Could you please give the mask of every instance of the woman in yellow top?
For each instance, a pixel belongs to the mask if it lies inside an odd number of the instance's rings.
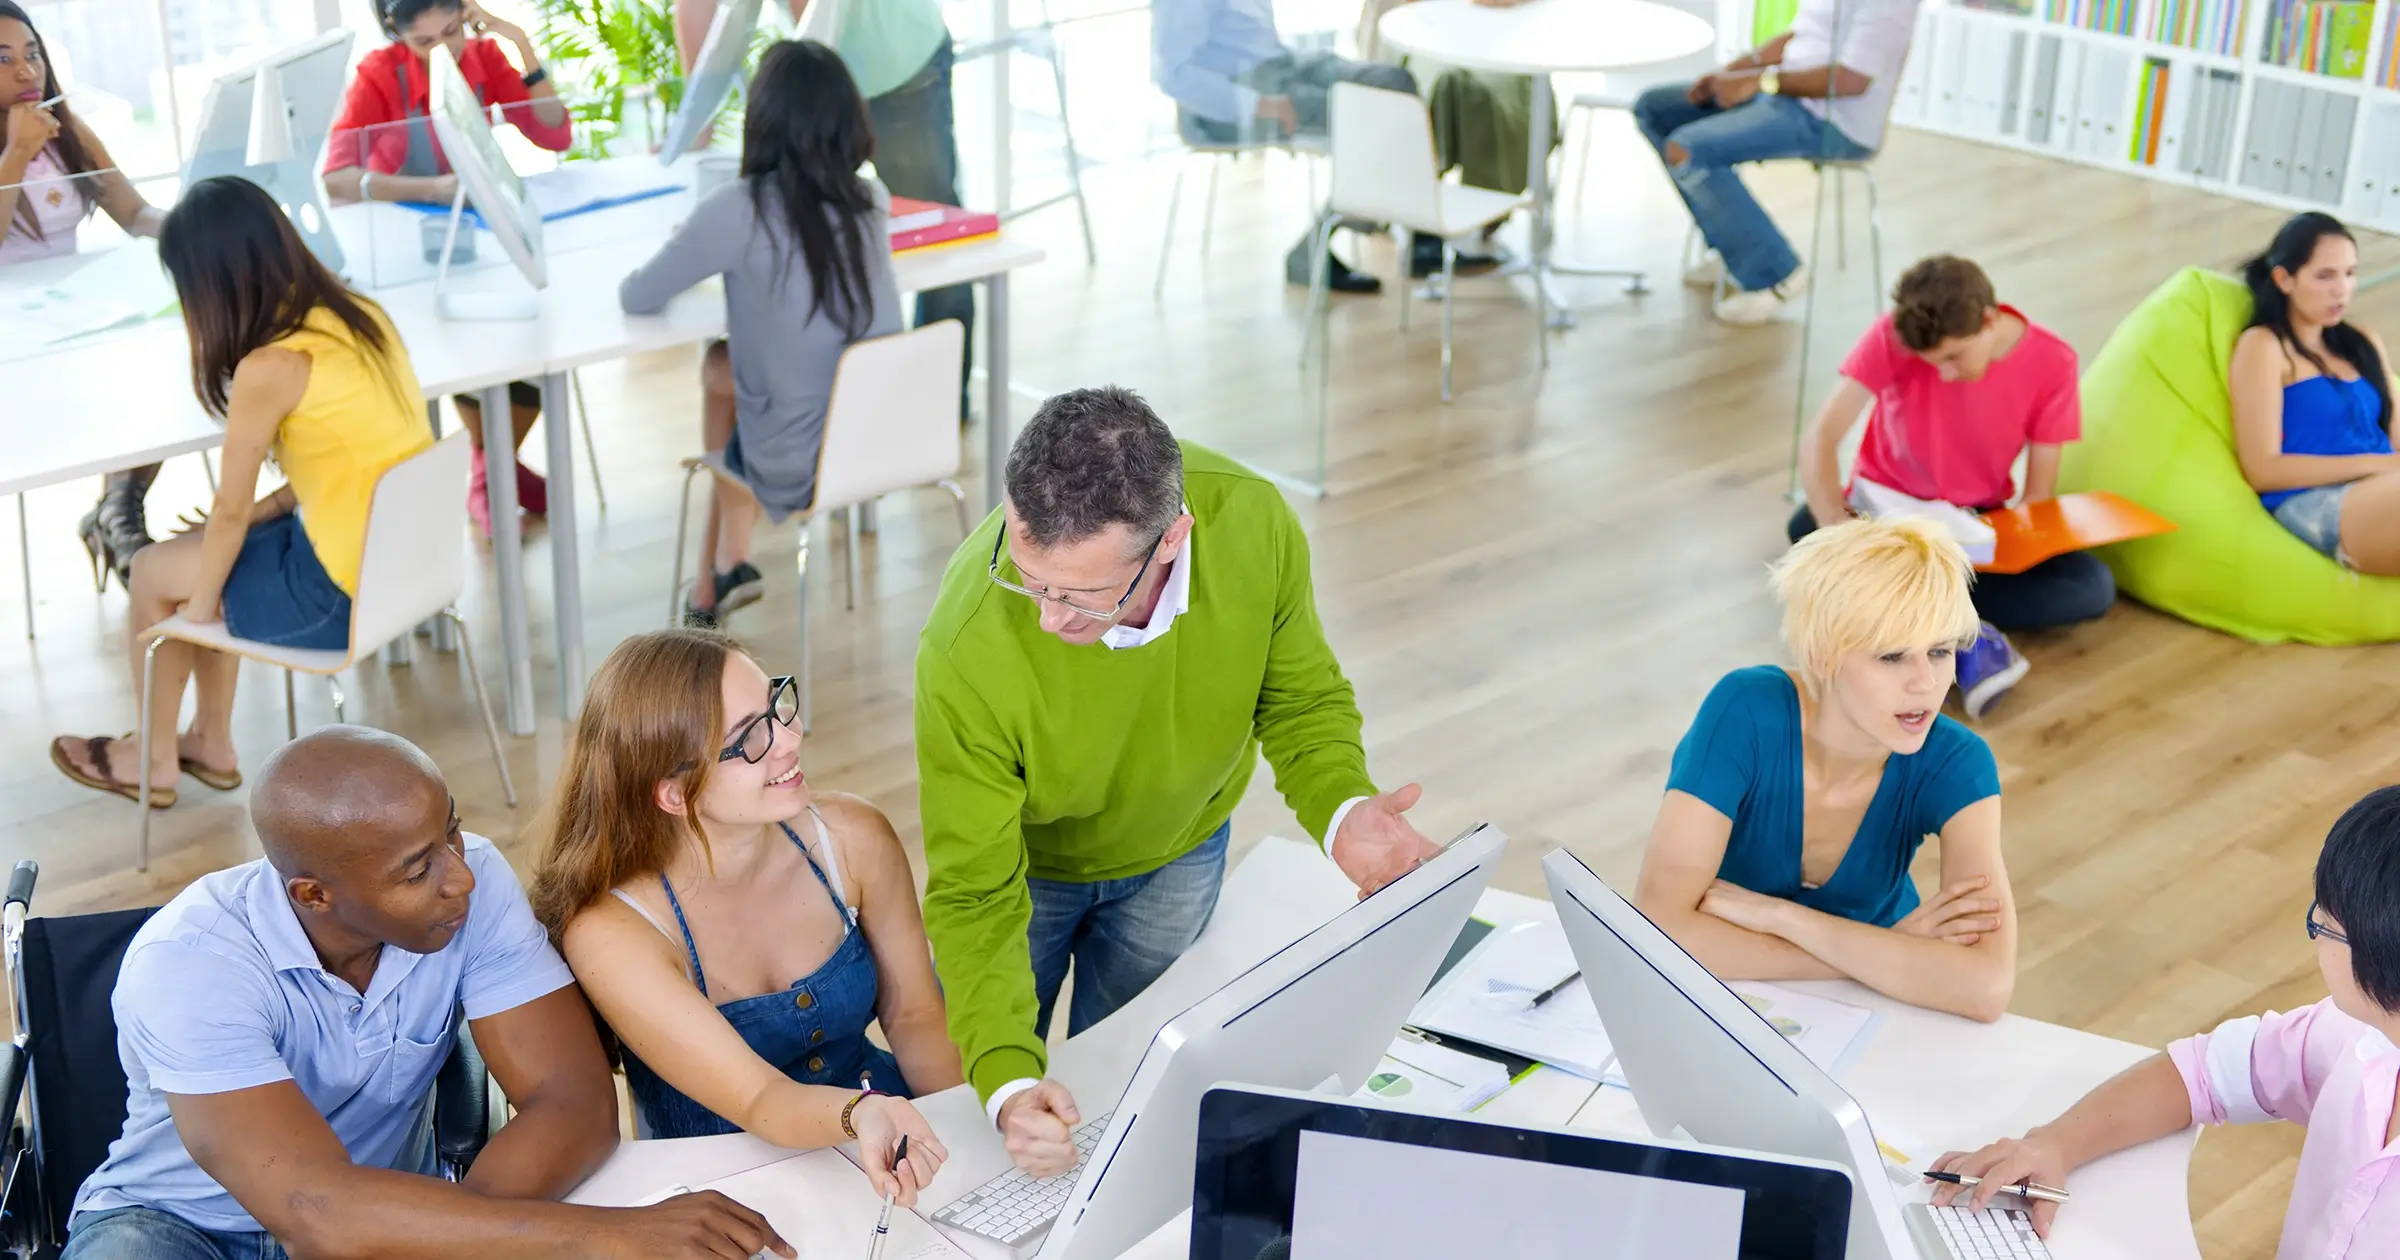
[[[140,550],[133,564],[131,625],[148,627],[177,612],[200,623],[222,620],[238,637],[283,646],[339,650],[348,644],[351,605],[374,487],[385,470],[432,445],[418,382],[397,334],[378,307],[349,290],[314,258],[276,204],[258,186],[231,176],[194,184],[167,216],[160,238],[160,257],[174,280],[189,335],[194,388],[201,402],[227,424],[217,494],[206,526]],[[241,785],[229,726],[239,660],[229,655],[171,642],[157,650],[151,749],[151,808],[172,806],[180,771],[226,792]],[[78,783],[134,799],[141,768],[128,738],[67,736],[52,742],[53,763]],[[262,462],[273,456],[288,484],[253,503]],[[176,733],[186,677],[197,678],[197,704],[192,724]],[[145,645],[136,634],[128,651],[132,679],[139,695]]]

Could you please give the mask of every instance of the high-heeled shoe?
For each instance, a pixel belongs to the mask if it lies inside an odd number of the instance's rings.
[[[78,535],[86,550],[92,570],[96,593],[105,593],[108,576],[116,567],[113,553],[109,547],[106,535],[99,527],[100,508],[96,505],[78,523]]]
[[[110,563],[122,586],[129,591],[131,567],[134,555],[153,541],[147,531],[144,506],[147,486],[136,482],[120,482],[109,485],[96,510],[95,528],[105,541]]]

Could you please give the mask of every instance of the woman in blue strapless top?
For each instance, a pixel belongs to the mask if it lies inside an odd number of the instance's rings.
[[[2244,277],[2255,301],[2251,323],[2236,342],[2230,373],[2237,453],[2246,479],[2275,518],[2308,545],[2358,572],[2400,575],[2400,456],[2394,455],[2392,384],[2385,351],[2377,335],[2344,319],[2355,289],[2358,252],[2353,238],[2338,220],[2310,211],[2287,221],[2266,251],[2245,264]]]

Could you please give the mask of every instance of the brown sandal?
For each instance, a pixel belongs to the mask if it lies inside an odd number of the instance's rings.
[[[241,788],[244,781],[239,769],[221,771],[211,768],[192,758],[179,758],[181,770],[206,786],[218,792],[232,792]]]
[[[100,773],[96,776],[76,766],[67,753],[75,737],[63,736],[53,740],[50,749],[50,757],[56,767],[70,779],[84,786],[139,802],[140,785],[114,780],[109,750],[112,744],[131,741],[132,736],[84,738],[82,742],[87,756]],[[173,807],[178,797],[175,786],[154,786],[149,790],[149,808],[162,810]]]

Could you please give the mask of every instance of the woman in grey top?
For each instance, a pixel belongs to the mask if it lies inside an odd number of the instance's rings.
[[[868,114],[850,74],[833,50],[815,41],[785,41],[768,48],[749,89],[739,180],[710,192],[655,256],[621,282],[620,303],[628,313],[654,314],[680,293],[712,275],[724,276],[729,340],[711,345],[703,362],[703,440],[747,486],[747,494],[718,480],[700,549],[707,568],[685,604],[686,624],[714,626],[721,614],[758,599],[762,577],[749,560],[752,529],[762,509],[776,522],[811,506],[824,421],[838,361],[851,342],[900,331],[900,312],[888,237],[889,198],[882,186],[857,173],[874,151]]]

